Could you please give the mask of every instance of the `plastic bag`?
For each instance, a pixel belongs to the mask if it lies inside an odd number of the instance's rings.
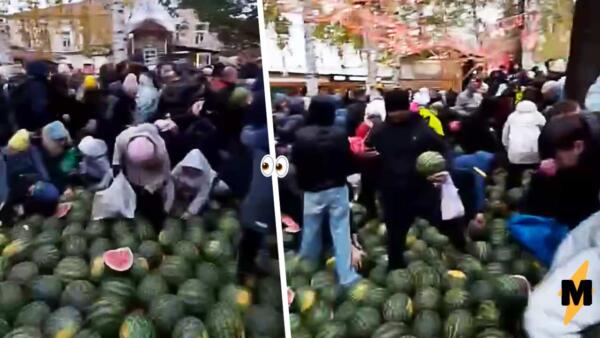
[[[567,236],[561,242],[557,249],[552,262],[551,269],[553,269],[566,263],[574,256],[580,252],[587,249],[600,247],[600,212],[594,214],[580,224],[575,228],[569,232]]]
[[[111,185],[106,190],[100,191],[95,194],[93,202],[92,215],[92,220],[99,220],[107,218],[126,218],[130,219],[134,218],[136,207],[136,195],[133,189],[123,173],[121,172],[113,181]]]
[[[560,224],[551,218],[522,214],[514,216],[509,220],[508,229],[514,239],[527,249],[539,260],[545,265],[549,267],[552,262],[555,253],[560,244],[569,232],[568,227]]]
[[[465,209],[463,204],[458,193],[458,190],[454,184],[450,176],[448,176],[447,180],[442,184],[441,189],[441,206],[442,220],[450,220],[455,219],[461,217],[465,215]]]

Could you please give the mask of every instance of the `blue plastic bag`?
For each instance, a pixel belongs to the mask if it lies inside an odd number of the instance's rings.
[[[519,214],[512,217],[508,223],[508,229],[512,237],[519,243],[528,250],[541,262],[546,266],[550,266],[556,250],[562,241],[567,235],[569,231],[568,227],[559,223],[555,220],[551,218],[523,214]]]

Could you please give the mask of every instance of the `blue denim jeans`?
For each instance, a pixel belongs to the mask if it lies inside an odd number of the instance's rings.
[[[323,221],[325,216],[329,216],[329,225],[335,252],[336,267],[339,283],[343,286],[349,286],[361,279],[351,264],[351,248],[349,192],[347,187],[343,186],[318,192],[304,192],[304,216],[300,254],[302,258],[313,260],[321,259],[322,241],[321,230]]]

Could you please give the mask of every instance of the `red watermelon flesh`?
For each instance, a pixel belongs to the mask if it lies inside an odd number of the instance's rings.
[[[110,268],[115,271],[123,272],[128,270],[133,266],[134,255],[129,247],[125,247],[107,251],[103,255],[103,259],[105,264]]]

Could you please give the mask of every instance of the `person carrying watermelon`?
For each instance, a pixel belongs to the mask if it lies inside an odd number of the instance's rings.
[[[419,174],[416,169],[417,156],[430,150],[444,155],[446,163],[450,163],[449,148],[445,142],[435,133],[419,115],[410,111],[410,97],[408,92],[400,90],[394,90],[384,94],[387,116],[385,122],[375,127],[371,133],[367,141],[380,155],[380,166],[378,186],[385,221],[388,231],[388,269],[392,270],[404,267],[403,254],[406,235],[416,216],[432,220],[435,225],[441,219],[440,204],[440,191],[431,183],[442,184],[448,177],[447,173],[436,174],[429,177]]]

